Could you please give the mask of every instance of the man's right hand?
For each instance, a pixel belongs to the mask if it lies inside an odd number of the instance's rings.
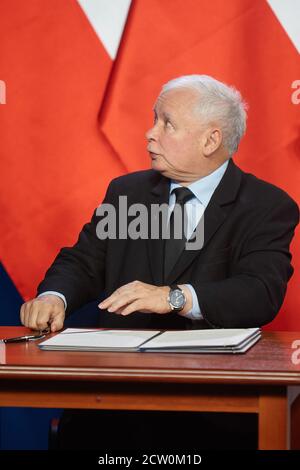
[[[21,324],[34,330],[43,330],[50,326],[52,332],[54,332],[62,329],[63,327],[65,316],[65,306],[63,301],[60,297],[51,294],[39,297],[26,302],[21,307],[20,314]]]

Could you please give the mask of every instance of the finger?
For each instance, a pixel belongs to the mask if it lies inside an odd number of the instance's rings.
[[[40,325],[46,327],[50,314],[50,309],[51,311],[52,306],[42,302],[38,301],[34,301],[31,306],[29,319],[28,326],[32,329],[36,330],[40,329]],[[42,316],[44,320],[45,319],[46,319],[46,323],[40,322],[40,317]]]
[[[99,303],[98,307],[100,307],[102,309],[106,309],[111,305],[112,301],[111,296],[109,297],[100,303]]]
[[[113,305],[116,301],[118,301],[124,297],[124,293],[121,295],[118,289],[117,291],[100,304],[99,303],[101,309],[107,309]]]
[[[139,299],[137,300],[136,300],[129,305],[125,306],[122,310],[123,311],[117,312],[121,314],[119,315],[125,315],[123,316],[129,315],[134,312],[138,312],[147,313],[153,310],[149,309],[147,304],[145,301],[145,299]]]
[[[29,328],[34,330],[38,329],[36,325],[37,312],[38,314],[36,307],[35,309],[33,304],[32,306],[31,304],[30,311],[28,318],[28,326]]]
[[[22,325],[24,325],[25,317],[25,304],[26,306],[25,302],[24,305],[23,303],[20,309],[20,321]]]
[[[53,313],[49,319],[50,327],[52,333],[58,331],[62,329],[64,324],[65,313],[61,311],[55,313]]]
[[[29,327],[30,315],[32,301],[29,301],[25,303],[24,308],[24,326]]]
[[[108,297],[97,306],[101,308],[102,309],[106,309],[122,295],[125,293],[130,292],[136,291],[136,289],[139,289],[142,285],[146,285],[140,281],[135,280],[122,286],[117,289]]]
[[[111,312],[115,312],[127,305],[137,300],[142,297],[137,293],[132,293],[124,295],[120,297],[107,308],[108,311]]]
[[[126,316],[134,312],[142,310],[146,308],[145,305],[144,301],[143,299],[140,299],[136,300],[129,305],[128,305],[123,309],[119,313],[124,316]]]
[[[97,306],[101,308],[102,309],[107,309],[112,303],[112,302],[116,300],[116,299],[118,295],[116,290],[115,292],[108,297]]]
[[[36,326],[39,330],[43,330],[47,328],[49,325],[49,321],[51,313],[51,310],[45,309],[43,306],[38,312],[38,314],[36,318]]]

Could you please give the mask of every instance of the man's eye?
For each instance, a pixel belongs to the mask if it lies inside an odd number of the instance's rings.
[[[172,128],[173,127],[171,121],[167,120],[165,123],[165,126],[168,127]]]

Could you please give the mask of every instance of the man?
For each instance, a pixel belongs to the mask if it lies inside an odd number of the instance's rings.
[[[52,333],[63,328],[65,316],[105,292],[106,298],[99,306],[103,326],[123,328],[232,328],[261,326],[273,320],[283,302],[288,282],[293,272],[289,247],[300,214],[296,203],[282,190],[240,170],[232,160],[246,127],[246,107],[238,91],[208,76],[192,75],[172,80],[163,87],[154,107],[154,125],[147,133],[148,149],[153,169],[132,173],[115,179],[109,185],[104,202],[115,208],[118,220],[120,213],[120,196],[126,196],[128,208],[141,203],[150,211],[152,205],[168,204],[168,226],[175,227],[173,206],[178,202],[185,215],[185,231],[182,241],[188,241],[203,227],[204,242],[199,249],[188,249],[174,236],[168,239],[146,237],[136,238],[111,236],[99,238],[99,224],[104,219],[95,212],[90,223],[85,225],[76,244],[71,248],[63,248],[38,287],[38,297],[21,306],[21,322],[32,329],[43,329],[50,323]]]
[[[127,195],[129,205],[142,202],[149,208],[152,204],[175,203],[173,191],[177,186],[188,187],[192,193],[192,202],[204,208],[204,246],[199,250],[184,250],[171,271],[164,276],[164,242],[156,239],[98,239],[96,231],[100,218],[95,214],[89,224],[85,225],[74,247],[62,249],[37,290],[40,296],[21,306],[21,320],[24,325],[36,329],[42,329],[50,322],[52,331],[57,331],[63,327],[65,316],[87,302],[98,298],[103,291],[109,296],[100,306],[104,324],[108,326],[147,328],[191,328],[198,322],[200,327],[244,327],[261,326],[273,320],[283,301],[288,281],[292,274],[289,247],[299,216],[298,207],[288,195],[278,188],[241,171],[231,159],[245,130],[246,113],[239,92],[213,79],[205,76],[189,76],[176,79],[164,86],[154,108],[155,119],[153,128],[147,132],[148,150],[151,158],[152,170],[138,172],[119,177],[110,183],[104,202],[112,204],[118,211],[118,197]],[[186,302],[181,310],[173,312],[168,299],[171,284],[176,284],[182,289]]]

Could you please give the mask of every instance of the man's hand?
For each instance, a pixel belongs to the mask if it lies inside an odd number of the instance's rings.
[[[133,281],[119,288],[106,299],[99,304],[100,309],[106,309],[110,312],[123,315],[128,315],[137,311],[144,313],[153,313],[164,314],[169,313],[172,311],[168,301],[168,297],[170,290],[170,286],[156,286],[138,281]],[[192,298],[189,289],[184,286],[184,292],[187,298],[187,304],[181,313],[187,312],[191,307]]]
[[[62,299],[55,295],[51,294],[35,298],[25,303],[21,306],[20,314],[21,324],[34,330],[42,330],[50,326],[52,333],[63,328],[65,316],[65,307]]]

